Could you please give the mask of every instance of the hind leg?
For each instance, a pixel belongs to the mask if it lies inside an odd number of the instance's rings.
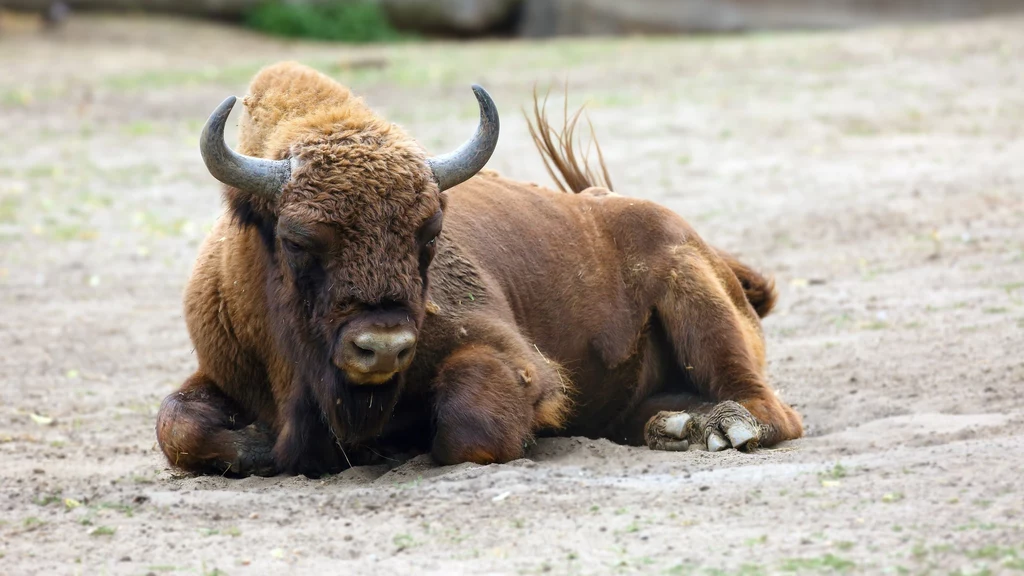
[[[657,447],[672,439],[704,444],[711,451],[727,448],[750,449],[800,437],[802,433],[801,419],[795,411],[779,399],[765,377],[764,343],[758,319],[750,306],[736,277],[723,261],[696,248],[684,245],[676,250],[676,266],[672,272],[667,293],[657,307],[678,363],[696,387],[700,400],[682,409],[664,410],[652,415],[643,428],[648,446]]]
[[[214,382],[198,371],[187,380],[181,388],[167,397],[162,403],[157,416],[157,435],[159,445],[171,465],[189,472],[227,474],[242,476],[254,475],[267,476],[276,474],[272,451],[275,437],[269,427],[262,423],[245,421],[242,412],[234,401],[223,393]]]

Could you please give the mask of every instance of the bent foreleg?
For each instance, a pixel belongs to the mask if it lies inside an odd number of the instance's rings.
[[[242,476],[255,475],[268,476],[276,473],[271,451],[274,443],[273,433],[267,425],[246,418],[233,400],[224,394],[216,384],[202,373],[197,372],[187,380],[181,388],[167,397],[160,406],[156,423],[158,444],[172,466],[192,473],[212,473]]]

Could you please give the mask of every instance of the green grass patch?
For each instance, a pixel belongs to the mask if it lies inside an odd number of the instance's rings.
[[[251,64],[226,68],[206,67],[196,70],[184,70],[162,69],[130,74],[110,76],[102,80],[102,85],[113,90],[128,91],[163,89],[183,86],[188,87],[209,84],[216,84],[233,85],[247,82],[261,67]]]
[[[829,469],[818,473],[819,479],[829,479],[836,480],[847,477],[849,473],[848,469],[840,463],[836,463]]]
[[[36,517],[32,516],[24,519],[23,524],[25,531],[31,531],[43,526],[46,522]]]
[[[408,534],[398,534],[393,537],[393,542],[396,547],[400,551],[410,548],[416,545],[416,543],[412,536]]]
[[[973,551],[968,551],[964,554],[970,558],[979,559],[993,559],[1014,558],[1017,554],[1016,550],[1011,548],[1006,548],[995,545],[989,545]]]
[[[1013,282],[1007,283],[1002,285],[1003,290],[1008,294],[1021,289],[1024,288],[1024,282]]]
[[[78,240],[93,240],[98,237],[98,233],[95,229],[87,228],[77,224],[71,223],[67,224],[62,224],[48,229],[49,235],[52,239],[62,242],[68,242]]]
[[[101,503],[93,508],[95,509],[112,510],[119,512],[127,517],[132,517],[134,514],[134,509],[131,505],[116,503]]]
[[[30,166],[25,172],[25,177],[31,179],[53,179],[58,177],[64,173],[60,165],[41,164]]]
[[[889,324],[885,321],[875,320],[876,321],[865,322],[860,325],[861,328],[867,330],[883,330],[888,328]]]
[[[3,91],[0,95],[0,104],[11,107],[20,106],[26,106],[32,103],[33,99],[33,93],[27,88],[16,88]]]
[[[108,526],[98,526],[89,531],[89,536],[111,536],[115,534],[116,528]]]
[[[157,237],[176,237],[182,235],[194,225],[184,218],[167,219],[151,211],[140,211],[133,214],[132,219],[132,224],[133,228],[140,230],[150,236]]]
[[[17,212],[20,202],[19,198],[12,196],[7,196],[5,197],[0,197],[0,223],[12,223],[16,220]]]
[[[781,571],[792,572],[798,572],[811,571],[822,572],[826,571],[841,572],[846,572],[851,570],[856,567],[856,563],[830,553],[818,558],[794,558],[786,560],[781,566]]]
[[[123,127],[122,132],[126,135],[134,137],[139,137],[151,134],[156,130],[152,123],[145,121],[135,121]]]
[[[59,491],[49,494],[41,495],[32,502],[39,506],[48,506],[52,504],[62,502],[63,498],[62,493]]]
[[[394,42],[407,37],[394,29],[383,10],[378,4],[370,2],[338,0],[314,4],[293,3],[282,0],[271,0],[260,4],[246,14],[244,23],[253,29],[276,36],[357,43]]]

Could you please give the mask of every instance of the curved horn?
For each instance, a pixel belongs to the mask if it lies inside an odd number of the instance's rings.
[[[497,144],[499,129],[499,121],[497,109],[489,94],[479,85],[473,85],[472,88],[480,106],[480,122],[473,137],[453,152],[428,159],[427,161],[442,191],[450,188],[469,179],[483,168],[491,156]]]
[[[219,105],[207,121],[200,139],[200,148],[203,159],[211,175],[223,183],[241,190],[270,198],[276,197],[291,176],[291,160],[271,160],[246,156],[233,151],[224,141],[224,129],[226,121],[236,101],[236,96],[230,96]]]

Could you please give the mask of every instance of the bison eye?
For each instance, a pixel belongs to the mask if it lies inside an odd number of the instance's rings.
[[[281,243],[283,248],[288,251],[292,253],[298,253],[303,251],[303,247],[295,241],[285,238],[281,238]]]
[[[441,232],[443,220],[443,214],[439,209],[433,216],[423,223],[417,232],[417,241],[424,247],[433,247],[437,237]]]

